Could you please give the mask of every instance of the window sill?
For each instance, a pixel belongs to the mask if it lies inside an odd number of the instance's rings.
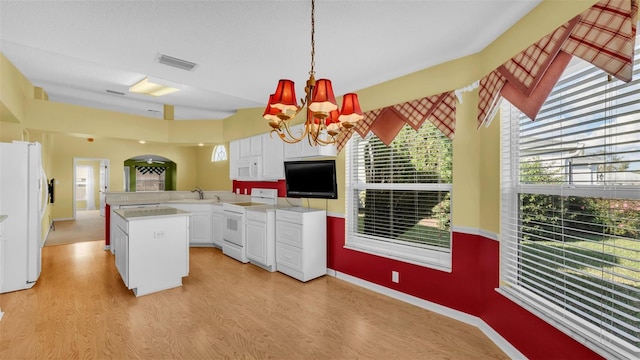
[[[452,263],[450,251],[438,251],[420,248],[393,243],[379,244],[378,242],[364,239],[347,241],[344,248],[351,250],[365,253],[390,259],[446,272],[452,272]]]

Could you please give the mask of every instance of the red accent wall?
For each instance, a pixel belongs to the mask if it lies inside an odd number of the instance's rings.
[[[328,267],[339,272],[457,310],[479,317],[528,358],[533,359],[601,359],[600,356],[495,291],[499,284],[499,242],[481,236],[454,232],[452,246],[452,272],[449,273],[343,248],[345,240],[345,219],[327,216],[327,225]],[[391,271],[399,271],[400,282],[394,284],[391,280]]]
[[[251,189],[255,188],[278,189],[278,197],[286,197],[286,187],[285,180],[280,180],[271,182],[261,181],[243,181],[233,180],[233,186],[232,191],[235,193],[237,189],[240,189],[240,194],[245,194],[245,190],[247,195],[251,195]]]

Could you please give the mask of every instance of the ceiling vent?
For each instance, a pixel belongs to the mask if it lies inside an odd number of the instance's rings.
[[[107,89],[106,92],[111,94],[123,96],[125,95],[125,93],[117,91]]]
[[[159,63],[177,68],[189,71],[193,71],[198,65],[198,64],[185,60],[177,58],[162,54],[159,55],[157,59]]]

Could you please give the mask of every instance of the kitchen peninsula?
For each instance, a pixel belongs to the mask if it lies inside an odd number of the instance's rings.
[[[120,209],[113,212],[117,215],[112,220],[115,226],[114,250],[116,266],[127,288],[132,289],[135,295],[139,296],[180,286],[182,285],[182,277],[187,276],[189,272],[189,218],[191,214],[186,211],[166,206],[149,208]]]

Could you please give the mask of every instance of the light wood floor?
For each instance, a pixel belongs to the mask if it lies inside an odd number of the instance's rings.
[[[133,358],[158,359],[267,359],[502,359],[508,357],[476,328],[385,296],[329,276],[303,283],[279,273],[270,273],[250,264],[242,264],[211,248],[190,248],[190,273],[181,287],[136,298],[123,284],[115,267],[112,253],[103,250],[103,241],[44,247],[42,276],[32,289],[0,295],[0,307],[6,314],[0,322],[0,359],[129,359]]]

